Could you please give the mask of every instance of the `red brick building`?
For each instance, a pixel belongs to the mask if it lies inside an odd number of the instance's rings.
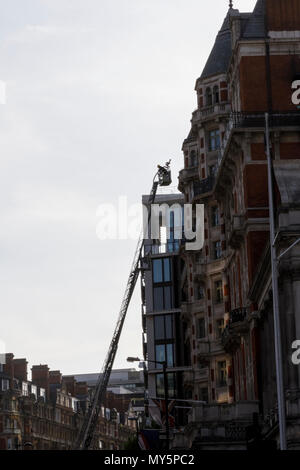
[[[15,359],[13,354],[6,354],[6,363],[1,365],[0,376],[0,450],[68,450],[72,449],[83,421],[85,411],[89,403],[89,389],[86,383],[77,381],[69,376],[64,379],[59,371],[51,371],[47,365],[36,365],[32,367],[32,380],[28,382],[27,365],[26,359]],[[122,449],[130,437],[135,436],[135,421],[128,421],[128,414],[122,410],[122,419],[120,419],[120,412],[114,408],[102,407],[95,437],[95,449]],[[112,396],[108,394],[106,406],[115,404]],[[119,400],[116,400],[120,408]]]
[[[263,439],[278,440],[278,428],[271,279],[269,245],[269,222],[267,168],[265,149],[265,113],[269,112],[276,195],[276,222],[278,255],[296,239],[300,231],[300,114],[292,99],[293,85],[300,77],[300,0],[258,0],[253,12],[245,14],[230,8],[202,73],[196,84],[198,106],[192,116],[190,133],[183,145],[184,167],[179,176],[179,189],[185,194],[185,202],[205,204],[205,243],[201,252],[183,252],[186,269],[185,284],[189,299],[181,305],[186,347],[193,367],[193,378],[185,377],[186,397],[208,402],[194,407],[184,433],[185,445],[195,442],[201,448],[220,447],[245,448],[254,421]],[[279,264],[280,299],[283,343],[288,442],[289,448],[300,448],[300,370],[291,362],[292,342],[300,337],[300,276],[300,248],[297,244]]]

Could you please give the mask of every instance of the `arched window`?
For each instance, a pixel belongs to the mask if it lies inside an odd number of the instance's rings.
[[[206,89],[206,106],[211,106],[212,104],[212,92],[210,87],[209,87],[207,88]]]
[[[220,103],[219,102],[219,88],[216,84],[216,86],[214,86],[213,91],[213,100],[214,104]]]

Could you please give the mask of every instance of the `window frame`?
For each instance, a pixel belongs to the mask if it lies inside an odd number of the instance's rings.
[[[220,226],[220,210],[218,205],[213,205],[211,209],[211,221],[212,227],[216,227]]]
[[[214,295],[215,303],[219,304],[223,302],[224,301],[223,284],[222,280],[219,279],[219,280],[214,281]]]
[[[172,266],[171,257],[162,257],[160,258],[154,258],[152,261],[152,281],[153,287],[152,291],[153,305],[153,311],[156,312],[172,310],[174,305],[173,291],[172,272]],[[155,281],[154,274],[154,262],[161,261],[162,273],[162,281]],[[161,296],[161,302],[158,306],[155,294],[160,289],[162,289]],[[168,271],[168,275],[166,275],[165,266],[167,259],[169,267]],[[169,292],[169,294],[166,293]]]
[[[218,240],[213,242],[213,247],[214,259],[217,260],[221,259],[222,257],[222,244],[221,240]]]
[[[9,386],[9,379],[2,379],[1,387],[2,391],[8,391],[10,387]]]
[[[23,381],[22,382],[22,396],[28,396],[29,394],[28,383]]]
[[[227,364],[226,360],[221,360],[223,361],[217,361],[217,386],[221,388],[222,387],[226,387],[228,383]],[[221,364],[225,364],[225,366],[221,367],[220,366]]]
[[[210,152],[213,152],[219,150],[221,146],[221,137],[220,130],[221,129],[217,128],[208,131],[208,148]]]
[[[167,367],[174,367],[175,363],[175,346],[174,317],[171,313],[166,315],[154,315],[154,343],[155,361],[161,361],[161,358],[157,358],[157,347],[163,347],[164,353],[164,358],[162,362],[167,361]],[[163,319],[163,335],[157,335],[158,330],[157,327],[157,323],[155,323],[159,320]],[[168,348],[170,344],[172,347],[172,361],[169,363]],[[160,369],[163,367],[162,364],[155,364],[155,369]],[[167,319],[171,320],[170,321],[170,325],[167,324]],[[171,325],[171,335],[168,331]]]
[[[190,164],[190,168],[194,168],[198,166],[198,158],[197,151],[193,149],[190,151],[189,160]]]
[[[203,282],[199,281],[198,281],[195,286],[196,297],[198,301],[203,300],[205,297],[205,286]]]
[[[198,340],[202,340],[206,338],[207,337],[207,333],[206,322],[205,316],[200,316],[196,318],[196,339]],[[202,326],[200,328],[200,322],[203,322]],[[200,337],[200,333],[205,333],[201,336]]]
[[[157,373],[155,377],[155,383],[156,397],[159,398],[163,398],[165,397],[164,390],[164,377],[163,373]],[[176,377],[176,373],[174,372],[168,372],[167,374],[168,386],[168,392],[169,398],[174,398],[176,395],[176,383],[177,385]],[[158,380],[161,380],[161,384],[159,386],[158,384]],[[173,387],[170,386],[170,382],[173,382]]]

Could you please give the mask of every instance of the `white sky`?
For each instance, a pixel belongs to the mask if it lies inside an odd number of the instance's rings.
[[[131,203],[139,202],[142,194],[149,191],[156,165],[173,158],[173,184],[177,184],[177,174],[182,165],[181,145],[188,132],[191,113],[196,107],[195,80],[200,74],[228,8],[228,0],[21,0],[0,0],[0,79],[6,83],[7,103],[0,106],[0,203],[1,219],[0,242],[0,284],[1,320],[0,339],[16,357],[27,357],[30,364],[46,363],[53,369],[59,369],[65,374],[95,372],[101,369],[118,313],[135,247],[135,241],[100,241],[96,235],[96,210],[100,203],[116,203],[119,196],[126,195]],[[141,355],[141,323],[140,292],[138,283],[122,336],[115,367],[128,367],[127,355]],[[233,5],[243,11],[252,11],[256,0],[236,0]]]

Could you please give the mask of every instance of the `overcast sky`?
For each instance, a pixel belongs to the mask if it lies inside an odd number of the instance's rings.
[[[24,0],[1,0],[0,7],[0,79],[6,83],[6,105],[0,105],[0,209],[1,213],[0,252],[1,323],[0,338],[6,345],[6,352],[13,352],[16,357],[27,357],[30,365],[43,363],[66,374],[96,372],[101,369],[118,314],[135,247],[135,241],[100,241],[96,234],[96,211],[100,203],[116,203],[120,195],[126,195],[131,203],[136,203],[149,191],[156,165],[173,158],[173,184],[182,165],[181,145],[188,132],[191,113],[196,108],[195,81],[200,74],[228,8],[227,0]],[[115,367],[128,367],[127,355],[141,355],[141,318],[139,283],[125,325]],[[238,0],[234,6],[242,11],[252,11],[256,0]]]

